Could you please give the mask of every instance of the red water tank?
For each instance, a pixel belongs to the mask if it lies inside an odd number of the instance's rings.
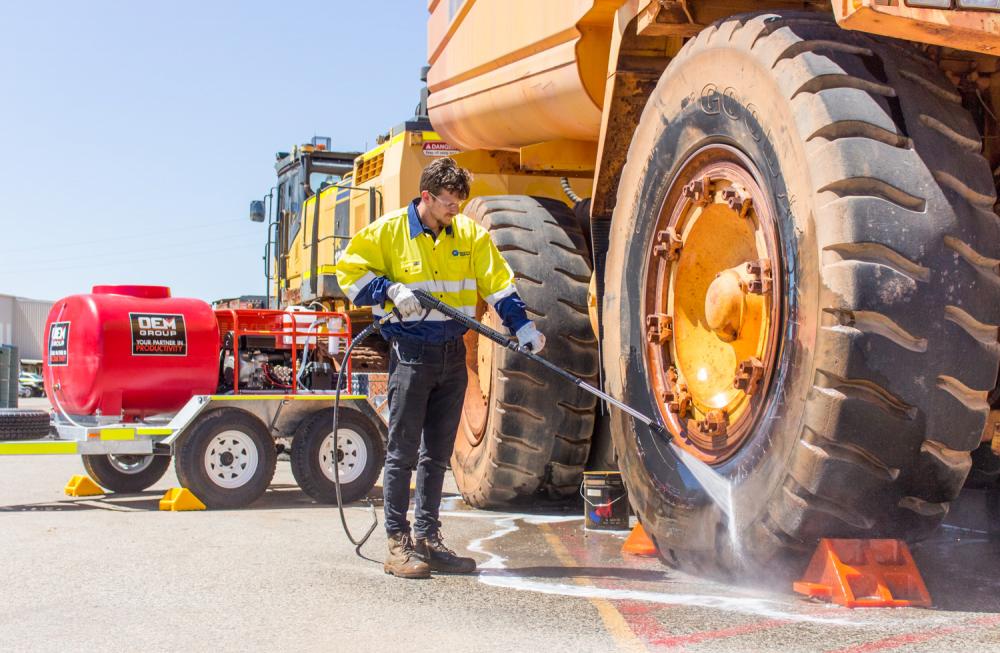
[[[136,418],[178,410],[195,394],[213,394],[217,387],[219,364],[219,330],[213,310],[207,303],[196,299],[170,297],[169,288],[158,286],[95,286],[90,294],[73,295],[55,303],[47,319],[44,379],[48,396],[57,398],[64,411],[74,415],[101,414],[107,416]]]

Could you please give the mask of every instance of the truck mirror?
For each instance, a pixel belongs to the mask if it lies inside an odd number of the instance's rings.
[[[250,202],[250,219],[254,222],[264,222],[266,218],[265,211],[264,202],[260,200],[255,200]]]

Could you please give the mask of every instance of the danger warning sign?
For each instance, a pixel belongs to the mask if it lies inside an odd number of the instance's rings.
[[[48,366],[68,366],[68,341],[70,326],[70,321],[64,322],[55,322],[50,325],[48,337]]]
[[[187,356],[187,343],[184,316],[179,314],[162,314],[130,313],[132,344],[132,356]]]
[[[428,141],[423,143],[423,154],[426,156],[441,157],[454,155],[459,153],[459,150],[448,143],[443,141]]]

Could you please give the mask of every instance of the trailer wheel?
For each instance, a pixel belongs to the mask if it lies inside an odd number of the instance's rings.
[[[42,410],[22,409],[0,409],[0,440],[30,440],[42,438],[48,435],[50,427],[50,417],[48,412]]]
[[[168,468],[171,460],[169,456],[141,455],[82,455],[82,461],[87,474],[103,488],[118,493],[140,493],[160,480]]]
[[[320,411],[302,424],[297,430],[293,439],[291,455],[291,469],[297,483],[307,495],[322,503],[335,504],[337,499],[333,464],[339,464],[342,500],[346,503],[356,501],[364,497],[371,491],[379,477],[385,458],[385,446],[379,432],[372,423],[357,411],[342,408],[339,412],[338,436],[340,451],[335,451],[332,427],[333,409]]]
[[[541,491],[556,499],[576,493],[587,458],[594,425],[595,397],[530,361],[471,332],[465,337],[469,381],[452,462],[456,482],[467,503],[476,507],[500,507]],[[478,197],[470,202],[465,212],[486,229],[514,272],[518,292],[526,305],[528,313],[546,337],[545,358],[583,378],[596,381],[598,367],[596,339],[590,326],[587,304],[587,291],[591,273],[585,240],[570,208],[552,199],[518,196]],[[494,328],[503,329],[494,311],[481,302],[477,314]]]
[[[183,438],[176,456],[175,471],[182,486],[190,490],[209,508],[239,508],[251,504],[263,495],[274,475],[277,456],[275,444],[265,425],[253,415],[240,409],[226,408],[204,414]]]
[[[993,257],[1000,243],[993,182],[974,123],[941,71],[911,48],[840,28],[819,14],[771,14],[736,17],[704,29],[669,65],[642,114],[621,179],[606,269],[604,368],[609,392],[645,412],[661,416],[679,446],[712,468],[728,484],[735,510],[728,518],[702,489],[664,440],[616,410],[612,429],[634,508],[667,561],[707,572],[799,570],[778,564],[811,553],[819,537],[920,537],[938,524],[963,485],[989,409],[986,396],[997,380],[1000,277]]]

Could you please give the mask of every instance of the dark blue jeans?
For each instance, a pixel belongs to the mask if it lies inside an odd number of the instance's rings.
[[[437,532],[440,526],[439,511],[444,477],[453,449],[467,383],[464,342],[460,339],[442,345],[424,344],[395,339],[391,344],[390,373],[388,389],[389,415],[388,444],[383,478],[385,526],[388,533],[409,532],[410,526],[407,517],[411,476],[416,468],[416,493],[413,532],[418,537],[425,537]]]

